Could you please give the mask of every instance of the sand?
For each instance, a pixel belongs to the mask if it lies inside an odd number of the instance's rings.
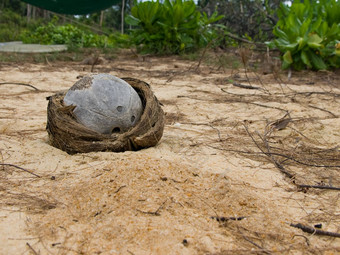
[[[293,72],[291,80],[287,80],[287,72],[263,74],[259,68],[256,73],[242,68],[230,68],[217,63],[209,65],[203,63],[197,68],[198,61],[183,60],[178,57],[148,57],[137,59],[128,50],[115,59],[94,67],[94,72],[105,72],[121,77],[137,78],[149,83],[158,99],[162,102],[167,119],[163,137],[157,146],[139,151],[122,153],[104,152],[70,155],[49,145],[46,127],[47,96],[69,88],[77,81],[77,76],[87,74],[92,67],[73,62],[49,62],[45,64],[20,63],[0,63],[0,82],[27,83],[39,89],[20,85],[0,84],[0,242],[0,254],[264,254],[335,254],[340,252],[340,239],[308,233],[289,225],[299,223],[312,227],[317,224],[322,224],[321,230],[340,233],[340,203],[339,190],[302,188],[297,185],[310,185],[340,187],[340,111],[340,76],[338,72]],[[221,52],[211,57],[224,57]],[[216,221],[220,217],[224,217],[225,221]],[[289,173],[284,174],[280,166]]]

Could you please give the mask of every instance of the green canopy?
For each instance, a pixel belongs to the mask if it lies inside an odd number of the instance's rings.
[[[44,9],[58,13],[78,15],[83,14],[87,14],[108,8],[113,5],[117,4],[122,0],[23,0],[23,1],[38,7]]]

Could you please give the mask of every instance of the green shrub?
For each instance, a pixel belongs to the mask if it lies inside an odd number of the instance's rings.
[[[2,9],[4,10],[0,10],[0,42],[16,41],[20,40],[20,36],[22,32],[26,29],[33,29],[38,26],[39,22],[41,25],[41,20],[37,20],[33,22],[29,23],[27,23],[27,21],[26,17],[24,17],[13,11],[9,9]]]
[[[109,37],[104,35],[100,35],[85,31],[71,24],[68,24],[60,26],[53,24],[56,22],[52,21],[46,25],[41,26],[36,29],[33,33],[29,31],[24,32],[21,37],[24,43],[29,43],[52,44],[66,44],[72,48],[87,47],[99,47],[97,48],[116,47],[116,41],[114,37]]]
[[[278,38],[274,40],[268,45],[277,47],[283,54],[283,61],[282,68],[292,67],[297,70],[308,68],[316,70],[328,69],[330,67],[340,67],[340,50],[338,47],[340,40],[340,1],[329,0],[310,1],[306,0],[302,3],[299,1],[294,1],[290,7],[282,4],[278,12],[279,20],[275,27],[273,33]]]
[[[187,52],[204,46],[216,36],[213,29],[208,25],[222,18],[215,13],[209,19],[205,13],[201,14],[197,9],[196,4],[191,0],[166,0],[162,3],[155,1],[138,2],[135,0],[134,5],[131,10],[131,15],[126,17],[126,22],[131,25],[138,27],[132,30],[132,37],[133,42],[141,52],[159,53],[163,54]]]

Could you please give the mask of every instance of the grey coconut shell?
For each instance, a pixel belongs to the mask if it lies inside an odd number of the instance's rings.
[[[160,141],[163,134],[165,117],[160,103],[152,91],[150,85],[143,81],[132,78],[122,78],[136,90],[142,101],[144,107],[142,115],[136,126],[123,133],[105,134],[101,134],[88,128],[76,120],[73,111],[76,106],[65,106],[64,99],[66,92],[57,93],[51,96],[47,97],[48,102],[47,113],[47,123],[46,128],[49,138],[49,143],[53,146],[62,150],[70,154],[91,152],[98,151],[104,151],[121,152],[129,150],[138,150],[154,146]]]
[[[125,81],[109,74],[97,74],[84,77],[73,85],[66,94],[64,98],[64,103],[67,107],[71,105],[76,106],[73,112],[78,122],[91,129],[99,133],[106,134],[117,133],[121,133],[125,132],[137,124],[142,114],[143,110],[142,102],[136,91]]]

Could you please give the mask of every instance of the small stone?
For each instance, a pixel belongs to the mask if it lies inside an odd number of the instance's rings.
[[[189,244],[187,240],[188,239],[183,239],[182,244],[187,247]]]

